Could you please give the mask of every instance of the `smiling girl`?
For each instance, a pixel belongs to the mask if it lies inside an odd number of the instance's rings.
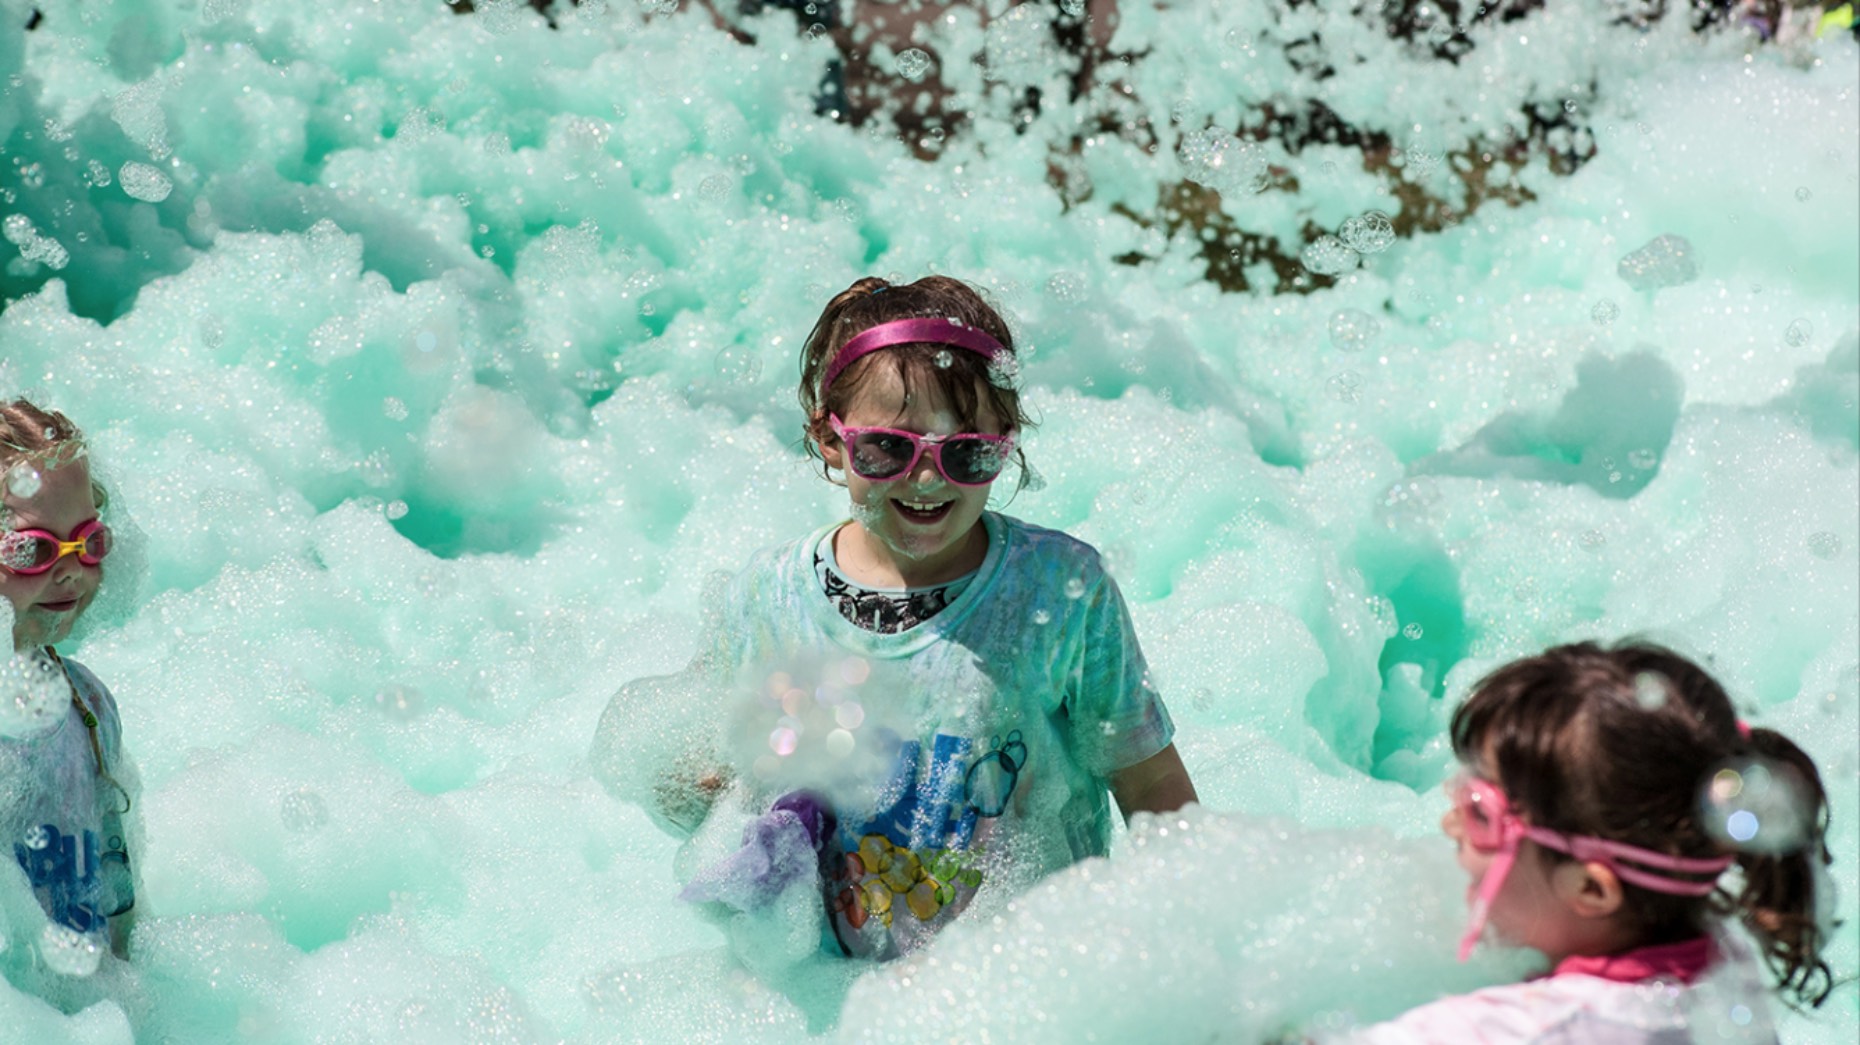
[[[1124,601],[1096,551],[1077,539],[988,510],[988,494],[1010,461],[1020,461],[1018,438],[1028,423],[1012,378],[1017,369],[1008,325],[972,288],[952,278],[930,277],[906,286],[863,278],[828,304],[802,350],[800,393],[809,450],[849,496],[849,518],[757,556],[728,589],[710,667],[755,682],[799,654],[848,658],[865,678],[862,717],[889,724],[883,779],[873,781],[874,801],[813,818],[835,938],[844,953],[884,959],[909,951],[985,895],[1004,901],[1043,875],[1109,849],[1111,797],[1123,814],[1170,811],[1196,799],[1192,783],[1172,744],[1173,724],[1151,683]]]

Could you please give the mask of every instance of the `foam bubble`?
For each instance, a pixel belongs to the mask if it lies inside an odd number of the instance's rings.
[[[51,923],[46,925],[39,942],[39,953],[46,966],[60,975],[72,977],[87,977],[96,972],[101,962],[105,948],[97,936],[80,932],[60,924]]]
[[[135,199],[153,203],[161,202],[169,196],[173,188],[173,182],[157,168],[140,162],[132,161],[124,163],[118,173],[118,179],[125,193]]]
[[[912,47],[897,53],[895,61],[896,71],[902,78],[913,83],[922,81],[928,74],[932,65],[932,61],[928,53],[921,49]]]
[[[1813,815],[1808,792],[1793,768],[1759,757],[1732,760],[1712,774],[1699,798],[1703,824],[1707,832],[1723,844],[1735,849],[1779,855],[1796,851],[1814,834]]]

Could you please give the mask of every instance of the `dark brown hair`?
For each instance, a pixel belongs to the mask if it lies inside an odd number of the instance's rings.
[[[877,276],[860,279],[829,301],[806,340],[801,357],[798,396],[804,416],[807,452],[818,459],[818,444],[837,438],[828,425],[827,414],[842,414],[880,365],[893,367],[903,383],[907,397],[926,384],[936,388],[966,430],[979,430],[984,406],[1007,430],[1021,431],[1034,425],[1022,406],[1014,378],[1018,366],[1012,334],[1002,316],[970,285],[946,276],[929,276],[910,284],[894,285]],[[871,328],[890,321],[922,317],[946,317],[984,331],[997,340],[1009,354],[992,363],[978,354],[931,343],[900,344],[858,359],[838,376],[823,400],[820,383],[831,361],[850,339]],[[1017,447],[1015,457],[1020,466],[1016,490],[1026,483],[1025,458]]]
[[[85,454],[86,446],[82,432],[69,418],[57,411],[44,409],[23,398],[0,403],[0,476],[21,458],[37,459],[48,467],[57,467]],[[93,497],[100,512],[107,502],[106,493],[93,474],[91,483]]]
[[[1643,945],[1671,942],[1704,932],[1707,913],[1739,915],[1754,933],[1779,984],[1810,1005],[1819,1005],[1832,989],[1832,971],[1819,955],[1824,941],[1816,918],[1814,861],[1828,864],[1826,793],[1812,760],[1784,735],[1764,728],[1743,730],[1726,692],[1708,673],[1687,658],[1650,642],[1630,641],[1608,648],[1587,642],[1562,646],[1505,665],[1479,682],[1470,698],[1454,712],[1450,729],[1454,751],[1463,762],[1487,767],[1516,809],[1535,827],[1614,840],[1673,856],[1712,857],[1726,850],[1706,829],[1701,799],[1713,773],[1734,759],[1756,756],[1799,777],[1808,832],[1801,848],[1785,853],[1736,851],[1743,884],[1734,896],[1722,886],[1708,898],[1661,894],[1623,882],[1623,911]],[[1552,862],[1572,858],[1539,847]]]

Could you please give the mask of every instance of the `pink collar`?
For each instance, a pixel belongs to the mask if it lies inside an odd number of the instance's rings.
[[[1695,981],[1716,958],[1716,950],[1710,938],[1702,936],[1676,943],[1642,948],[1612,955],[1592,956],[1571,956],[1558,963],[1550,975],[1557,976],[1574,974],[1591,976],[1615,982],[1632,983],[1660,977],[1670,977],[1689,984]]]

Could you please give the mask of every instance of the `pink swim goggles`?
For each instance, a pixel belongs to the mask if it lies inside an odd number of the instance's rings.
[[[844,426],[836,415],[829,415],[829,424],[846,448],[849,470],[871,481],[891,481],[910,475],[927,451],[937,471],[952,484],[968,487],[985,486],[998,477],[1014,448],[1014,435],[999,436],[980,433],[957,433],[940,437],[889,428]]]
[[[1529,825],[1512,812],[1504,792],[1491,783],[1463,772],[1448,782],[1448,792],[1459,815],[1466,842],[1482,852],[1496,853],[1482,878],[1458,952],[1461,962],[1467,959],[1484,930],[1490,907],[1515,861],[1520,844],[1525,838],[1581,861],[1602,863],[1622,880],[1648,890],[1673,895],[1706,896],[1716,887],[1716,877],[1733,864],[1735,857],[1693,858],[1675,857],[1631,845],[1590,836],[1567,834]],[[1674,878],[1641,868],[1695,875],[1710,875],[1709,879]]]
[[[8,530],[0,532],[0,567],[16,575],[37,575],[48,571],[67,554],[75,554],[83,565],[96,566],[109,554],[112,542],[111,531],[98,519],[94,518],[77,527],[67,539],[61,539],[51,532],[41,529]]]

